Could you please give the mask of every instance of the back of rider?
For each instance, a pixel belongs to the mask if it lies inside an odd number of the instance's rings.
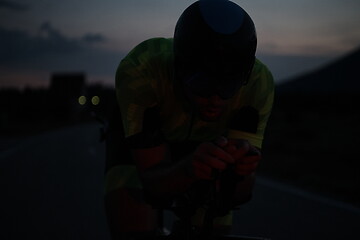
[[[219,121],[213,122],[207,122],[200,119],[193,111],[181,90],[180,83],[174,78],[173,51],[173,39],[154,38],[143,42],[137,46],[121,61],[116,74],[116,88],[117,100],[120,110],[114,118],[116,122],[110,123],[110,134],[108,141],[108,153],[105,186],[106,199],[109,211],[117,204],[117,208],[121,216],[111,216],[120,224],[125,224],[121,231],[150,231],[156,227],[156,212],[144,202],[141,196],[141,190],[142,186],[129,152],[129,148],[140,148],[153,147],[165,142],[170,145],[174,158],[180,158],[180,154],[190,153],[200,142],[211,141],[220,136],[236,139],[246,139],[253,145],[261,149],[265,128],[272,108],[274,89],[274,85],[272,75],[264,64],[256,59],[248,84],[244,86],[230,99],[227,108]],[[238,116],[241,111],[241,116],[247,113],[249,108],[256,116],[255,127],[249,128],[242,126],[248,123]],[[231,224],[231,214],[229,216],[215,220],[215,223],[226,225]],[[203,217],[201,214],[194,217],[194,225],[201,224]],[[136,139],[137,133],[147,133],[140,139]],[[129,218],[133,214],[137,214],[136,218]],[[119,196],[123,202],[119,202]]]

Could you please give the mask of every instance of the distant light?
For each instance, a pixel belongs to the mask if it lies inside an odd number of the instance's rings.
[[[97,96],[93,96],[91,100],[92,104],[94,105],[98,105],[100,101],[100,98]]]
[[[81,105],[85,105],[87,100],[85,96],[80,96],[78,99],[79,104]]]

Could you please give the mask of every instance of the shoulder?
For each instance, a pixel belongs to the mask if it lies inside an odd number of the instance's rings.
[[[173,54],[173,40],[170,38],[152,38],[142,42],[133,48],[121,61],[117,69],[117,74],[124,72],[135,73],[141,71],[155,69],[161,67],[165,67],[167,62],[171,61]]]
[[[275,86],[274,80],[271,72],[267,66],[262,62],[258,59],[256,59],[253,69],[251,73],[250,78],[248,83],[245,87],[246,91],[251,92],[254,94],[256,91],[257,95],[265,95],[272,94],[274,90]]]
[[[153,58],[155,56],[164,55],[164,53],[172,53],[173,45],[173,40],[170,38],[151,38],[140,43],[132,49],[129,53],[125,58],[126,59],[148,58],[149,59]]]
[[[251,75],[251,79],[257,79],[253,81],[267,82],[272,84],[273,86],[274,80],[271,72],[265,64],[258,59],[256,59]]]
[[[248,83],[242,87],[234,99],[235,108],[240,106],[249,105],[254,107],[257,109],[261,109],[266,106],[270,107],[272,104],[272,100],[274,93],[275,86],[273,77],[270,71],[267,66],[258,59],[256,59],[255,63],[250,76]]]
[[[173,57],[173,40],[170,38],[152,38],[142,42],[133,48],[121,61],[117,68],[116,73],[116,85],[117,85],[127,79],[131,80],[136,79],[142,79],[142,81],[159,81],[159,77],[166,75],[170,68]]]

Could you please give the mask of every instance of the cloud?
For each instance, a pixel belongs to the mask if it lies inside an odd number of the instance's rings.
[[[82,37],[82,39],[83,41],[91,44],[94,43],[100,43],[106,41],[106,39],[103,35],[99,34],[95,34],[90,33],[86,34]]]
[[[17,66],[26,64],[33,65],[35,60],[44,59],[53,57],[68,56],[76,54],[84,51],[88,51],[92,48],[88,43],[97,43],[105,41],[105,37],[100,34],[96,34],[90,33],[86,34],[81,38],[71,38],[66,36],[60,31],[52,26],[51,22],[45,22],[39,27],[39,32],[36,36],[32,36],[27,32],[19,30],[10,30],[0,27],[0,65],[8,65]]]
[[[94,77],[102,79],[105,75],[111,82],[119,62],[124,56],[122,52],[108,50],[101,48],[98,44],[105,42],[107,38],[101,34],[93,33],[88,33],[76,38],[67,36],[57,29],[49,22],[44,22],[40,27],[37,35],[30,35],[28,32],[20,30],[11,30],[0,27],[0,85],[16,85],[15,81],[21,84],[31,85],[32,81],[34,84],[35,75],[41,77],[45,85],[48,81],[48,77],[44,77],[46,71],[49,75],[54,72],[77,72],[81,71],[86,73],[89,78]],[[29,73],[29,80],[23,79],[24,74],[20,75],[18,73]],[[36,85],[40,85],[38,80]]]
[[[26,5],[18,3],[12,1],[0,0],[0,8],[11,10],[18,11],[25,11],[29,9],[28,5]]]

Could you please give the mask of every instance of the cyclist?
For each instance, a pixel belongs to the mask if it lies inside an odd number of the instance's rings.
[[[182,14],[177,22],[173,39],[155,38],[144,41],[134,48],[120,63],[116,73],[116,91],[119,110],[119,120],[112,123],[114,128],[109,133],[120,137],[116,141],[112,140],[112,151],[116,150],[118,154],[111,153],[107,162],[105,203],[110,229],[114,238],[121,237],[129,233],[149,232],[156,228],[156,212],[153,207],[171,207],[179,199],[194,207],[191,214],[193,226],[201,225],[204,218],[204,207],[208,201],[209,185],[205,184],[215,182],[217,195],[221,197],[221,211],[216,213],[215,225],[222,227],[231,225],[231,209],[250,200],[255,177],[255,171],[261,157],[261,148],[265,129],[273,103],[274,85],[272,75],[265,65],[255,58],[257,39],[254,23],[248,14],[237,4],[226,0],[200,0],[190,5]]]

